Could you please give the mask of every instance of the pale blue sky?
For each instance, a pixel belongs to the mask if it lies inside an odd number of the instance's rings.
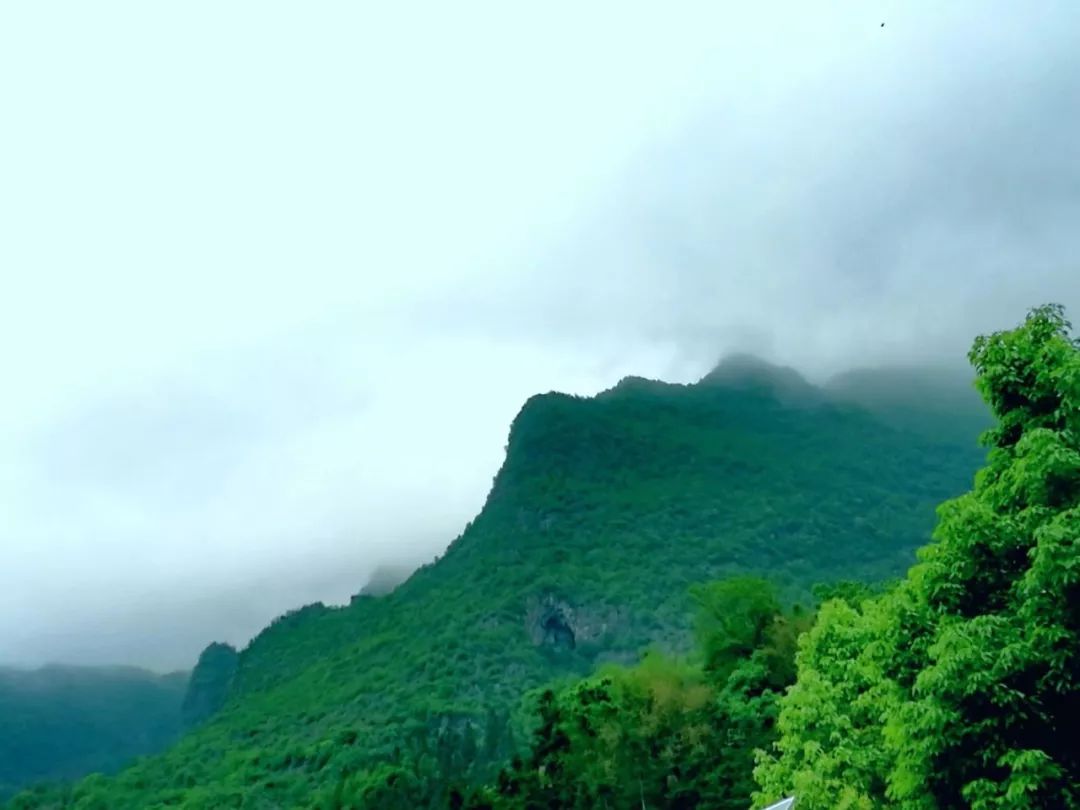
[[[590,394],[631,373],[691,380],[727,349],[754,349],[819,376],[857,362],[961,358],[974,332],[1010,325],[1031,305],[1054,299],[1080,310],[1080,74],[1078,6],[1070,2],[863,2],[831,3],[514,3],[36,2],[0,6],[0,350],[0,662],[78,661],[183,666],[212,638],[241,642],[276,614],[310,599],[347,600],[376,562],[402,554],[423,560],[440,551],[479,507],[500,460],[509,421],[528,394],[555,388]]]

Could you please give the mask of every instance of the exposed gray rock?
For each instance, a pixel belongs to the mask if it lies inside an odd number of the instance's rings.
[[[557,650],[572,650],[582,644],[600,642],[611,633],[616,632],[627,624],[629,618],[625,609],[608,606],[599,607],[576,605],[549,592],[530,597],[526,603],[526,627],[533,645],[550,647]]]

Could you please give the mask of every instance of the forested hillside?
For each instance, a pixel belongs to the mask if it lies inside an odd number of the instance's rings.
[[[156,753],[174,741],[181,732],[181,704],[187,684],[187,672],[163,676],[133,668],[109,668],[52,666],[34,670],[0,669],[0,800],[32,782],[75,778],[95,771],[114,772],[138,755]]]
[[[549,393],[527,401],[511,427],[506,458],[482,511],[439,559],[384,596],[358,595],[346,609],[310,606],[279,618],[238,655],[207,674],[208,703],[224,682],[228,696],[218,714],[196,711],[199,725],[166,754],[141,762],[113,779],[91,778],[74,787],[23,795],[13,806],[98,808],[401,807],[443,806],[476,785],[490,784],[512,755],[529,747],[528,688],[588,674],[608,662],[635,662],[650,644],[674,654],[694,650],[693,616],[702,612],[702,583],[743,575],[767,577],[775,593],[746,620],[756,629],[715,660],[711,690],[748,676],[730,662],[770,646],[787,652],[759,654],[777,662],[793,654],[794,630],[805,622],[793,603],[811,604],[812,585],[841,580],[880,581],[901,576],[931,532],[936,504],[967,489],[983,456],[973,434],[909,428],[884,415],[877,403],[856,404],[842,395],[813,387],[793,372],[744,358],[721,366],[694,385],[677,385],[632,378],[591,399]],[[793,666],[778,664],[772,680],[777,689]],[[715,633],[698,634],[699,644],[717,642]],[[931,406],[918,419],[935,419]]]

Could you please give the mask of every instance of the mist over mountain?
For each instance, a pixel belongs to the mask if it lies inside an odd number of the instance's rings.
[[[938,435],[977,435],[991,426],[991,414],[976,391],[971,373],[947,367],[896,366],[891,367],[855,369],[829,378],[824,389],[833,397],[851,402],[874,412],[896,427],[925,431],[943,431]]]
[[[1080,311],[1080,4],[1072,0],[842,0],[818,5],[462,0],[453,4],[58,1],[0,4],[0,370],[0,805],[11,810],[761,810],[793,796],[798,810],[997,810],[1080,808],[1080,749],[1066,732],[1080,712],[1080,342],[1068,317]]]
[[[487,779],[522,740],[519,694],[554,678],[585,674],[602,662],[634,662],[650,644],[675,653],[691,649],[692,585],[740,574],[766,574],[787,602],[812,603],[811,586],[840,580],[881,581],[901,575],[929,535],[937,502],[966,488],[983,455],[971,432],[955,433],[956,420],[946,418],[937,429],[912,430],[889,423],[898,412],[922,428],[940,416],[935,397],[891,399],[887,386],[865,406],[808,382],[794,371],[746,355],[723,360],[697,383],[682,384],[630,378],[592,398],[551,393],[530,397],[512,423],[505,458],[482,509],[441,557],[406,578],[403,569],[382,569],[345,608],[313,603],[280,616],[238,653],[219,643],[205,649],[183,702],[189,733],[168,754],[142,762],[101,787],[111,807],[147,806],[174,794],[208,807],[230,802],[239,789],[287,806],[332,787],[325,774],[375,772],[382,763],[419,762],[445,744],[457,752],[425,778],[437,794],[453,773],[466,780]],[[18,807],[52,806],[46,793]],[[932,393],[939,381],[930,376],[922,390]],[[976,401],[973,420],[985,415]]]
[[[721,354],[742,350],[799,370],[815,383],[850,367],[962,362],[973,335],[1015,322],[1038,301],[1080,305],[1076,192],[1080,142],[1075,6],[1065,3],[853,1],[775,12],[692,0],[676,12],[610,3],[558,4],[513,13],[488,0],[433,14],[421,33],[406,9],[331,3],[324,15],[254,3],[132,10],[128,0],[109,0],[93,12],[69,3],[62,31],[42,6],[13,3],[3,17],[0,78],[9,106],[0,212],[13,224],[0,250],[8,291],[0,305],[0,361],[7,375],[0,416],[4,498],[0,504],[0,570],[13,573],[0,594],[0,660],[9,664],[130,662],[157,670],[191,667],[210,638],[241,646],[276,614],[310,600],[344,604],[379,564],[432,559],[481,506],[519,404],[537,390],[593,395],[631,374],[685,383],[699,379]]]

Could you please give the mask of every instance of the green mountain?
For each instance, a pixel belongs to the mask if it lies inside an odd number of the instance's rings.
[[[161,675],[133,668],[50,666],[34,670],[0,669],[0,799],[33,782],[76,778],[95,771],[110,772],[118,770],[137,756],[161,751],[177,739],[181,732],[180,709],[188,678],[186,673]]]
[[[901,576],[930,533],[937,503],[966,489],[983,456],[972,434],[956,432],[951,422],[934,430],[935,410],[923,409],[912,428],[890,417],[890,403],[858,403],[843,393],[814,387],[793,372],[747,358],[735,358],[691,386],[629,378],[594,398],[547,394],[529,399],[511,426],[507,454],[483,509],[441,557],[384,595],[359,594],[344,609],[312,605],[278,618],[241,652],[226,677],[206,680],[228,689],[221,707],[165,754],[142,761],[113,779],[87,779],[71,791],[41,791],[16,799],[15,807],[145,808],[342,807],[340,785],[347,776],[392,785],[398,771],[413,773],[423,792],[407,806],[439,805],[450,782],[487,780],[523,740],[516,714],[524,689],[589,672],[605,661],[634,661],[649,644],[677,652],[690,647],[691,585],[736,574],[758,574],[773,581],[786,601],[808,600],[814,583],[842,580],[878,581]]]

